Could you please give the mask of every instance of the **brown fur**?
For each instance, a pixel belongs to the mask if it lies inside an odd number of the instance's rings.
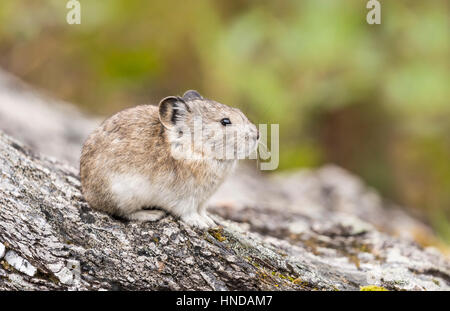
[[[83,147],[80,165],[80,173],[84,196],[92,208],[125,217],[132,211],[138,210],[137,208],[129,209],[118,205],[117,198],[111,190],[111,176],[125,176],[135,174],[142,176],[152,185],[156,185],[162,189],[173,188],[173,200],[167,198],[167,205],[183,200],[191,195],[200,209],[209,197],[223,181],[234,165],[235,160],[210,159],[190,161],[171,157],[170,144],[178,132],[192,129],[193,115],[201,115],[214,130],[210,133],[216,133],[222,129],[221,125],[215,125],[225,116],[233,119],[236,124],[242,123],[251,124],[239,110],[202,98],[197,92],[191,93],[187,92],[183,98],[175,98],[165,99],[161,102],[159,107],[149,105],[139,106],[121,111],[103,122],[89,137]],[[184,211],[174,206],[157,206],[179,216],[183,216]],[[180,105],[181,109],[177,110],[176,105]],[[174,124],[170,119],[176,119]],[[146,207],[142,205],[139,209]]]

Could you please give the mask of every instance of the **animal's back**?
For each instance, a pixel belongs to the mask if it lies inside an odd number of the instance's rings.
[[[84,195],[92,207],[109,212],[117,213],[116,204],[110,190],[111,184],[111,175],[127,173],[134,169],[141,171],[143,166],[155,165],[149,158],[158,159],[149,155],[158,153],[158,142],[153,138],[162,131],[158,118],[158,110],[156,106],[139,106],[124,110],[107,119],[90,135],[83,146],[80,164],[80,174],[82,181]]]

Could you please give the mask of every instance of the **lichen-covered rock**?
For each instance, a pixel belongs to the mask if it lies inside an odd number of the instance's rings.
[[[312,210],[318,208],[320,201],[310,203],[311,214],[306,214],[295,202],[271,200],[264,201],[262,194],[258,204],[233,202],[219,204],[217,197],[211,201],[212,209],[223,228],[204,232],[189,227],[170,216],[159,222],[141,224],[122,221],[90,209],[82,197],[77,172],[74,168],[37,154],[4,134],[0,134],[0,242],[6,246],[6,256],[1,262],[0,289],[69,289],[90,290],[139,289],[204,290],[241,289],[264,290],[358,290],[360,286],[375,285],[390,289],[449,290],[449,262],[436,251],[421,248],[411,241],[397,239],[379,232],[370,224],[353,215],[337,210],[323,217],[315,217]],[[272,183],[259,176],[251,184]],[[316,173],[323,177],[324,171]]]

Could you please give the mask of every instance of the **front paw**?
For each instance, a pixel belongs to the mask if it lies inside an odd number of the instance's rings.
[[[199,214],[188,214],[190,215],[183,216],[182,215],[181,220],[185,223],[190,226],[196,227],[200,229],[207,229],[216,225],[214,221],[210,218],[206,216],[206,217]]]
[[[206,214],[201,214],[201,215],[203,218],[207,223],[209,228],[216,227],[218,226],[216,222],[208,215],[205,213]]]

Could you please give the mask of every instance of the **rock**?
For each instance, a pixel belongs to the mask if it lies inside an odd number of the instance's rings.
[[[450,262],[438,250],[419,246],[410,234],[397,234],[395,225],[430,229],[400,208],[384,202],[377,193],[365,186],[358,178],[335,166],[326,166],[320,169],[267,176],[260,174],[248,166],[242,166],[209,202],[211,213],[223,227],[205,231],[190,228],[170,215],[157,223],[138,224],[117,219],[91,209],[84,200],[80,190],[80,185],[74,152],[80,148],[85,129],[78,129],[79,124],[96,122],[78,115],[72,119],[61,111],[51,115],[52,108],[41,98],[42,109],[48,109],[54,124],[41,131],[23,125],[26,115],[14,126],[8,125],[8,132],[27,142],[32,148],[0,131],[0,252],[6,253],[0,261],[0,281],[0,290],[165,290],[356,290],[382,287],[389,290],[450,290]],[[21,91],[31,98],[35,96],[22,89],[2,85],[0,93],[9,92],[12,101],[20,101]],[[65,121],[71,125],[77,140],[68,139],[60,130]],[[56,136],[42,143],[42,137],[47,129]],[[8,115],[10,109],[0,108],[3,118]],[[63,151],[66,142],[70,152]]]
[[[335,234],[355,234],[378,230],[414,242],[418,237],[430,241],[435,239],[433,232],[427,225],[410,215],[402,208],[382,199],[378,193],[364,185],[360,179],[341,168],[333,165],[328,165],[316,170],[302,170],[295,172],[270,175],[270,179],[249,167],[241,167],[221,188],[210,200],[211,205],[215,212],[223,217],[240,222],[249,223],[256,230],[263,232],[272,231],[272,235],[288,233],[296,234],[310,228],[315,231],[324,231],[336,230]],[[258,216],[254,211],[254,206],[258,207]],[[278,210],[284,213],[274,213]]]

